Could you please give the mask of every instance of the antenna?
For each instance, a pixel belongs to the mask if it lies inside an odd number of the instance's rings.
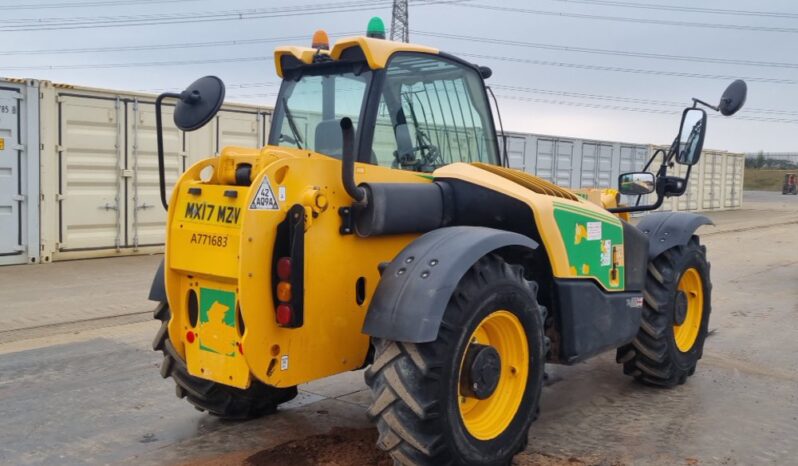
[[[390,40],[394,41],[409,42],[409,26],[408,15],[409,13],[408,0],[394,0],[393,5],[390,36]]]

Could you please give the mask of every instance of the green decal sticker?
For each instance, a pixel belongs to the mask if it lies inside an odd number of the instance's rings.
[[[236,346],[238,337],[236,329],[235,318],[236,296],[234,292],[207,288],[200,288],[200,302],[199,317],[200,333],[199,346],[200,350],[232,357],[236,355]]]
[[[235,293],[227,291],[205,288],[201,288],[200,293],[200,312],[199,319],[201,323],[214,322],[221,322],[230,327],[235,327]]]
[[[560,231],[565,246],[571,273],[577,276],[592,277],[596,279],[608,289],[620,290],[624,288],[623,245],[623,232],[620,220],[607,214],[598,213],[582,207],[569,204],[555,203],[554,217]]]

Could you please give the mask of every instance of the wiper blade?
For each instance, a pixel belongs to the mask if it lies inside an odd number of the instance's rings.
[[[292,115],[287,104],[287,100],[284,96],[282,99],[283,106],[291,132],[292,132],[297,146],[299,149],[303,149],[302,144],[304,144]]]

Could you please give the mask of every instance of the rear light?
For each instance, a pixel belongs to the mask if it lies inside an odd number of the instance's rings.
[[[291,301],[292,297],[291,288],[291,283],[283,281],[278,284],[277,289],[277,296],[279,301],[287,303]]]
[[[277,267],[277,274],[279,279],[283,281],[289,281],[291,277],[292,271],[292,262],[291,258],[287,257],[283,257],[278,260]]]
[[[274,302],[275,319],[278,326],[286,328],[297,328],[302,326],[304,322],[304,259],[305,207],[300,204],[295,204],[289,210],[284,221],[278,225],[274,248],[271,277],[272,294]]]
[[[278,324],[285,326],[291,324],[293,317],[293,312],[291,306],[288,304],[283,303],[277,306],[276,315]]]
[[[195,340],[195,333],[189,330],[186,334],[186,341],[190,344],[194,342]]]

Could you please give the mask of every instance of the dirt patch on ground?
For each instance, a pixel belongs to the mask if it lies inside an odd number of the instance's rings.
[[[392,466],[393,462],[389,456],[376,447],[377,435],[376,429],[360,429],[336,428],[327,434],[310,436],[303,439],[290,441],[271,448],[252,453],[234,453],[189,463],[193,466],[317,466]],[[512,464],[516,466],[621,466],[621,463],[613,462],[598,458],[559,457],[536,452],[524,452],[515,457]]]
[[[513,466],[624,466],[625,462],[611,461],[605,458],[595,457],[560,457],[537,452],[524,452],[515,456],[512,462]]]
[[[392,466],[392,462],[389,456],[376,447],[377,435],[376,429],[355,429],[335,428],[328,434],[308,437],[304,439],[288,442],[266,450],[261,451],[245,459],[242,465],[251,466],[282,466],[286,465],[305,466],[350,466],[359,465]]]

